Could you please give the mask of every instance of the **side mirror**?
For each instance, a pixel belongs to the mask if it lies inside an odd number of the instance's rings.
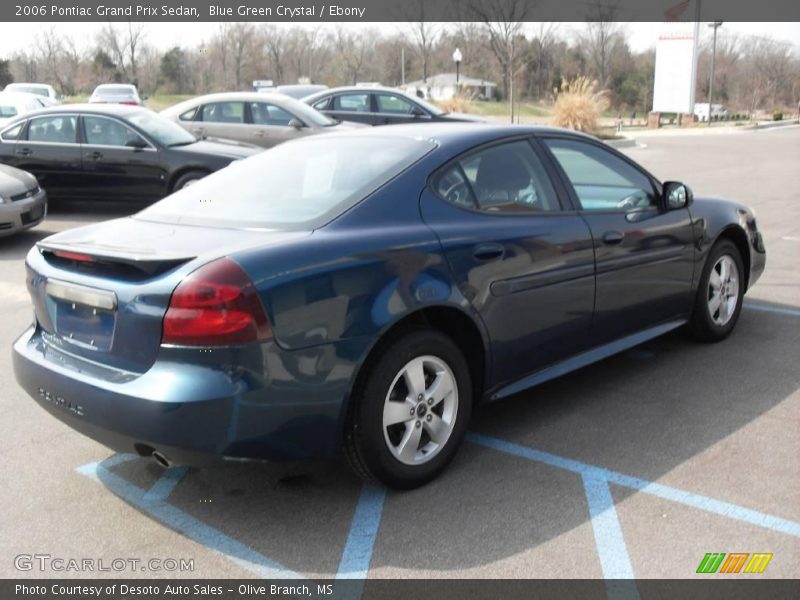
[[[289,121],[288,126],[298,130],[303,128],[305,126],[303,122],[296,118],[294,118]]]
[[[147,146],[146,142],[140,138],[133,138],[126,141],[126,146],[134,149],[139,150],[146,148]]]
[[[693,194],[690,188],[686,185],[680,182],[674,181],[663,182],[662,204],[666,210],[673,210],[685,208],[691,205],[693,201]]]
[[[416,107],[413,107],[411,111],[411,115],[416,118],[423,118],[428,116],[428,114],[420,108],[415,106]]]

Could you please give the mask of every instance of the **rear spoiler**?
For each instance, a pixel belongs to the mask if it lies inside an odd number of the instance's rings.
[[[135,253],[125,252],[113,248],[76,244],[61,244],[44,241],[39,241],[36,245],[40,253],[46,258],[51,258],[66,263],[72,263],[76,266],[89,267],[93,265],[103,268],[112,268],[116,266],[123,266],[148,276],[155,276],[192,260],[195,256],[176,253],[157,253],[139,252]]]

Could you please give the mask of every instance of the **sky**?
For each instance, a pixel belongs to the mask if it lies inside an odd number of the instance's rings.
[[[39,23],[5,23],[0,23],[0,58],[9,58],[19,46],[30,45],[39,30],[54,25],[65,34],[69,33],[76,39],[85,40],[86,45],[91,45],[98,30],[102,27],[104,23],[61,23],[57,24]],[[147,42],[161,49],[166,49],[175,45],[193,47],[212,36],[218,25],[217,23],[180,23],[180,38],[175,37],[176,23],[156,23],[150,22],[148,26],[146,37]],[[800,54],[800,22],[782,23],[759,23],[725,22],[720,31],[733,31],[741,35],[768,36],[794,44],[796,54]],[[629,44],[637,52],[655,46],[661,23],[639,22],[624,24],[628,35]],[[328,23],[327,27],[332,29],[340,25],[348,29],[369,28],[376,28],[387,33],[398,31],[408,31],[408,26],[401,23]],[[561,23],[558,28],[564,36],[580,30],[582,23]],[[275,23],[280,27],[304,26],[302,23]],[[701,27],[701,36],[711,36],[710,28]],[[532,23],[529,26],[531,33],[537,25]]]

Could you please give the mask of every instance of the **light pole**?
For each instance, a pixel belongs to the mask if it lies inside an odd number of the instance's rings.
[[[717,29],[722,25],[723,21],[715,21],[707,25],[713,29],[712,56],[709,85],[708,100],[708,105],[709,109],[707,126],[711,125],[713,90],[715,66],[716,43],[717,35]]]
[[[452,56],[456,66],[456,89],[458,90],[460,75],[460,70],[459,72],[460,65],[461,60],[462,62],[462,54],[460,50],[456,48]]]

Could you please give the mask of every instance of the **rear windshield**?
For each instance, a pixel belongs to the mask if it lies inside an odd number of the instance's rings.
[[[17,115],[18,113],[16,106],[10,105],[4,105],[0,104],[0,118],[9,118]]]
[[[229,166],[168,197],[135,215],[139,219],[172,223],[238,228],[295,229],[312,229],[322,225],[339,215],[428,153],[435,146],[430,140],[367,136],[340,137],[321,135],[280,145]]]
[[[5,88],[5,91],[13,91],[18,92],[29,93],[45,97],[49,96],[48,89],[43,87],[37,86],[29,86],[21,85],[11,84]]]
[[[98,87],[95,91],[96,94],[101,95],[132,95],[134,90],[130,87],[124,86],[105,86],[103,87]]]

